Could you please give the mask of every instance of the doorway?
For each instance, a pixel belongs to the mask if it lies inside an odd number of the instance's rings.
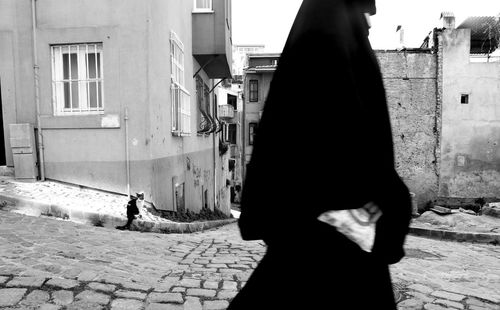
[[[5,166],[6,164],[6,159],[5,140],[4,128],[3,115],[2,96],[1,85],[1,80],[0,83],[0,166]]]

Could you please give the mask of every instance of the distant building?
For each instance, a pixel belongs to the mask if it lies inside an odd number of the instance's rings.
[[[232,57],[233,61],[232,66],[232,73],[235,78],[242,77],[244,70],[248,65],[247,60],[247,54],[259,53],[263,52],[265,47],[264,45],[233,45],[233,53]]]
[[[40,169],[46,178],[124,194],[144,191],[147,199],[158,209],[176,211],[187,209],[197,212],[203,208],[217,208],[229,214],[229,205],[218,200],[221,192],[230,190],[225,181],[220,179],[219,141],[221,125],[216,116],[217,108],[213,91],[214,79],[231,78],[231,0],[185,1],[139,1],[131,0],[69,1],[65,0],[37,1],[3,0],[0,13],[0,86],[4,133],[0,144],[5,145],[6,165],[14,166],[9,137],[9,124],[29,123],[41,130],[44,162],[39,162]],[[37,58],[38,79],[35,79],[34,58]],[[36,107],[37,98],[40,106],[39,114]],[[40,92],[35,92],[36,81]]]
[[[280,54],[274,53],[263,53],[259,54],[248,54],[248,66],[244,72],[244,89],[243,120],[243,136],[242,140],[243,158],[243,178],[245,175],[245,169],[250,160],[253,148],[254,135],[259,123],[273,76],[278,64]]]
[[[469,17],[455,29],[451,28],[444,29],[438,33],[439,52],[438,57],[442,59],[442,124],[440,178],[439,195],[447,197],[472,198],[500,198],[500,56],[499,52],[500,30],[499,16]]]

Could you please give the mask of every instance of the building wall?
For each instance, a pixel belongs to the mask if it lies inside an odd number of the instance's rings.
[[[125,177],[124,148],[120,147],[108,148],[109,140],[114,147],[118,141],[124,139],[122,118],[124,106],[130,101],[137,102],[144,102],[145,80],[141,79],[130,83],[133,78],[132,72],[137,76],[145,72],[145,57],[141,54],[142,48],[130,48],[134,45],[140,47],[144,47],[144,40],[139,34],[143,29],[144,6],[128,1],[119,6],[109,1],[81,1],[73,5],[65,1],[50,0],[37,3],[37,26],[38,42],[37,46],[40,71],[40,103],[46,160],[46,177],[70,182],[74,178],[73,169],[79,172],[79,184],[97,186],[105,185],[104,189],[123,192],[125,188]],[[79,43],[86,42],[103,42],[104,94],[105,115],[54,117],[52,102],[51,67],[50,44]],[[1,24],[2,33],[6,33],[12,40],[1,39],[2,47],[12,51],[13,58],[2,58],[1,64],[10,68],[0,71],[0,78],[12,87],[2,101],[6,113],[5,118],[8,165],[13,165],[11,151],[8,139],[8,123],[35,123],[35,112],[31,5],[30,1],[2,1],[2,13],[12,17],[9,23]],[[109,162],[112,167],[104,169],[113,175],[108,178],[99,177],[103,170],[95,164]],[[148,109],[136,109],[129,112],[143,118]],[[119,25],[128,12],[136,12],[126,19],[126,24]],[[103,119],[114,119],[114,125],[103,124]],[[139,125],[140,121],[131,122],[131,129]],[[148,152],[140,150],[135,156]],[[120,160],[124,165],[117,170]],[[72,166],[71,171],[67,171],[66,166]],[[117,183],[113,181],[117,178],[123,180]],[[97,178],[97,184],[90,184]],[[145,158],[136,158],[140,161]]]
[[[469,59],[470,43],[470,29],[456,29],[442,31],[443,51],[443,121],[442,144],[441,183],[439,194],[446,197],[470,198],[489,197],[500,197],[500,76],[500,63],[470,63]],[[469,94],[469,104],[461,104],[461,94]]]
[[[38,56],[40,69],[40,95],[47,178],[126,194],[127,184],[124,109],[128,109],[128,126],[132,193],[143,190],[147,200],[153,202],[158,209],[174,210],[172,179],[185,180],[186,207],[198,211],[201,207],[201,187],[208,190],[210,208],[214,206],[219,184],[215,184],[216,157],[218,149],[212,136],[200,136],[196,134],[198,112],[193,74],[200,66],[192,56],[192,17],[193,1],[131,0],[83,0],[76,3],[62,0],[37,1]],[[8,161],[8,165],[13,165],[8,136],[8,124],[28,122],[35,124],[35,110],[30,1],[3,0],[0,4],[0,76]],[[103,42],[104,114],[88,116],[54,116],[52,101],[50,44]],[[176,137],[171,134],[170,59],[170,30],[174,30],[184,44],[185,66],[185,87],[190,92],[191,106],[191,137]],[[199,74],[207,85],[213,85],[202,69]]]
[[[438,99],[437,78],[437,55],[426,50],[412,51],[394,51],[375,51],[377,56],[382,72],[392,124],[396,164],[396,168],[412,192],[416,193],[416,199],[419,206],[424,207],[430,200],[437,198],[438,186],[439,142],[440,126],[440,104]],[[246,162],[250,160],[252,149],[248,144],[248,123],[253,122],[258,122],[272,78],[272,73],[255,73],[250,71],[246,74],[245,81],[245,142],[245,148]],[[259,80],[259,102],[249,102],[249,95],[248,84],[251,79]],[[270,65],[265,60],[259,65]],[[255,60],[251,63],[256,65]]]
[[[155,0],[151,2],[150,13],[148,48],[148,97],[150,125],[147,129],[144,144],[151,145],[151,170],[147,173],[152,176],[150,181],[151,185],[152,200],[159,209],[170,210],[175,210],[173,193],[174,179],[178,182],[184,182],[185,190],[185,203],[187,208],[193,211],[199,211],[202,206],[202,191],[208,190],[209,200],[209,206],[213,208],[215,201],[215,191],[214,184],[215,180],[214,167],[214,143],[212,136],[196,135],[198,111],[196,100],[195,80],[191,77],[201,67],[192,56],[192,1],[169,1]],[[189,91],[191,102],[191,137],[176,137],[171,134],[171,119],[172,115],[170,93],[171,68],[170,63],[170,33],[171,29],[176,33],[184,45],[184,62],[185,88]],[[213,84],[203,70],[197,73],[209,87]]]
[[[438,177],[437,164],[439,160],[439,153],[437,153],[439,142],[439,112],[440,108],[437,99],[437,61],[436,54],[423,50],[418,51],[377,51],[376,54],[379,61],[383,77],[392,126],[396,166],[397,170],[409,188],[411,192],[415,193],[418,205],[422,208],[429,201],[437,197],[438,185]]]
[[[247,62],[247,55],[250,53],[256,53],[263,52],[265,45],[233,45],[233,49],[232,54],[233,54],[232,61],[232,72],[233,76],[238,74],[239,76],[243,75],[244,68],[248,65]]]
[[[244,134],[243,143],[245,143],[245,164],[247,164],[250,160],[253,148],[253,146],[249,144],[249,123],[258,123],[260,120],[262,110],[263,111],[265,103],[272,79],[273,75],[273,72],[268,72],[260,73],[247,73],[245,76],[244,97],[245,111],[245,115]],[[257,80],[259,85],[258,102],[250,102],[249,100],[250,96],[249,91],[249,80]]]

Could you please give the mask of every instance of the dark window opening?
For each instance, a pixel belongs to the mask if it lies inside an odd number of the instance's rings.
[[[235,124],[229,124],[228,127],[228,142],[232,144],[237,144],[236,137],[237,139],[237,125]]]
[[[227,101],[229,105],[233,106],[233,107],[236,112],[237,108],[237,97],[233,95],[228,94]]]
[[[461,104],[468,104],[469,102],[469,95],[467,94],[462,94],[461,97]]]
[[[235,169],[236,161],[233,159],[229,159],[228,162],[228,167],[230,172],[233,172]]]

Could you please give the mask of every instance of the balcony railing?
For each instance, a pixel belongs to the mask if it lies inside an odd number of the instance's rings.
[[[234,118],[235,114],[235,111],[233,106],[231,105],[220,105],[219,108],[219,112],[218,114],[219,118],[224,119],[230,119]]]

